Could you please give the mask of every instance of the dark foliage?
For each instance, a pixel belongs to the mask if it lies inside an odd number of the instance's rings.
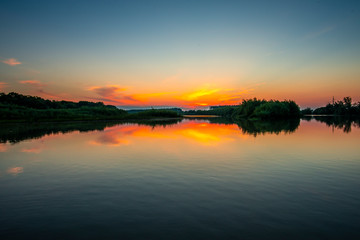
[[[125,111],[110,105],[105,105],[101,102],[96,103],[84,101],[77,102],[48,100],[38,97],[21,95],[17,93],[12,92],[8,94],[0,93],[0,120],[26,120],[30,121],[65,120],[79,120],[102,119],[117,119],[126,115]]]
[[[253,99],[243,100],[243,102],[236,106],[227,106],[214,108],[210,110],[201,110],[195,111],[193,110],[185,112],[184,114],[193,115],[216,115],[224,117],[231,118],[236,120],[241,119],[247,119],[251,118],[262,119],[279,119],[295,117],[300,117],[300,109],[298,105],[293,101],[288,100],[284,101],[270,100],[271,101],[263,100],[259,100],[255,98]]]
[[[78,102],[46,100],[42,98],[38,97],[21,95],[17,93],[12,92],[8,94],[0,93],[0,120],[7,121],[63,121],[74,120],[78,121],[91,120],[113,120],[136,119],[161,118],[169,118],[180,117],[179,113],[169,110],[149,110],[133,114],[129,114],[125,111],[111,105],[105,105],[101,102],[94,103],[92,102],[82,101]]]
[[[301,115],[309,115],[313,114],[313,110],[310,108],[306,108],[302,110],[301,111]]]
[[[67,122],[55,123],[57,122],[39,123],[8,123],[2,124],[2,127],[0,129],[0,143],[10,143],[14,144],[28,139],[35,139],[40,138],[46,135],[56,134],[61,133],[67,133],[75,131],[83,132],[94,131],[103,131],[106,127],[110,127],[121,124],[134,123],[140,125],[144,125],[154,127],[165,127],[171,125],[176,124],[182,119],[170,119],[168,120],[153,120],[131,121],[97,121]]]
[[[162,110],[171,111],[178,112],[180,114],[184,113],[183,112],[181,108],[163,108],[159,109],[156,110]],[[130,110],[127,110],[128,113],[136,113],[151,110],[149,109],[134,109]]]
[[[313,113],[315,115],[345,115],[349,116],[351,115],[355,116],[355,115],[359,116],[360,114],[360,102],[356,103],[353,104],[352,101],[351,97],[344,97],[344,99],[333,103],[328,103],[325,107],[321,107],[314,110]]]
[[[214,115],[231,118],[233,112],[236,107],[228,106],[219,106],[219,107],[208,110],[192,110],[186,111],[185,110],[184,115]]]
[[[127,117],[129,119],[142,119],[159,118],[178,118],[182,116],[177,112],[168,110],[152,109],[150,110],[148,110],[135,113],[132,114],[128,114]]]
[[[37,109],[73,109],[85,107],[96,107],[100,108],[101,107],[109,109],[118,109],[114,106],[109,105],[105,105],[101,102],[95,102],[81,101],[77,103],[69,101],[63,101],[47,100],[40,97],[34,96],[29,96],[20,94],[13,92],[11,92],[7,94],[3,93],[0,93],[0,103],[7,105],[13,105],[20,106],[28,108]]]
[[[181,118],[178,118],[174,119],[164,119],[160,120],[154,119],[143,120],[139,120],[125,121],[128,123],[135,123],[140,126],[151,126],[154,130],[154,128],[161,127],[165,128],[169,126],[175,125],[182,121],[182,119]]]
[[[273,120],[244,120],[244,119],[236,122],[236,123],[242,131],[243,133],[248,134],[255,136],[262,134],[270,133],[274,134],[278,134],[282,132],[287,133],[291,133],[295,131],[298,127],[300,123],[300,119],[298,118],[292,118],[288,119],[279,119],[275,121]]]
[[[360,128],[360,120],[358,117],[352,116],[314,116],[315,120],[319,121],[326,124],[327,126],[342,130],[346,133],[347,133],[351,132],[351,128],[353,127]]]
[[[117,124],[116,122],[109,122],[100,121],[96,122],[73,122],[51,123],[30,123],[26,124],[20,123],[14,123],[2,124],[2,127],[0,129],[0,143],[16,143],[28,139],[40,138],[46,135],[56,134],[61,133],[66,133],[76,131],[85,132],[99,130],[104,130],[105,127],[109,127],[113,126]]]

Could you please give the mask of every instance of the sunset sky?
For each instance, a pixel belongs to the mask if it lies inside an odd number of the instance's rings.
[[[338,100],[350,95],[354,101],[360,101],[360,1],[182,1],[19,1],[13,0],[0,2],[0,91],[6,93],[14,91],[23,94],[40,96],[48,99],[80,101],[102,101],[108,104],[125,107],[173,106],[185,108],[201,108],[212,105],[236,104],[247,98],[284,99],[293,99],[302,107],[314,107],[327,104],[333,96]]]

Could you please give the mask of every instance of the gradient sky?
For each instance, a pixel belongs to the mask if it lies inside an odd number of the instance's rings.
[[[360,102],[360,1],[175,1],[20,1],[12,0],[0,2],[0,91],[35,95],[50,99],[99,101],[118,106],[177,106],[185,108],[197,108],[209,105],[228,104],[238,104],[243,98],[294,99],[301,107],[325,105],[334,97],[339,100],[348,95]]]

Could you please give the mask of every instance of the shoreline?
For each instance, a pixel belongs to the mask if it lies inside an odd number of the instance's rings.
[[[8,124],[15,123],[71,123],[75,122],[78,123],[85,122],[83,123],[94,122],[122,122],[126,123],[127,122],[131,122],[150,121],[165,121],[176,120],[180,120],[185,119],[182,117],[179,117],[175,118],[159,118],[139,119],[70,119],[72,120],[67,119],[61,120],[57,119],[55,120],[47,119],[43,121],[35,120],[0,120],[0,123]]]

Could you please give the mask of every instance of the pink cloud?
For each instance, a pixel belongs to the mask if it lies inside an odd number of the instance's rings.
[[[91,87],[90,90],[95,92],[99,95],[105,97],[113,97],[117,95],[118,95],[118,93],[125,90],[125,89],[118,86],[107,86],[103,87],[99,86],[94,86],[96,87]]]
[[[37,87],[42,87],[46,85],[37,80],[25,80],[23,81],[18,81],[22,84],[24,84],[31,85]]]
[[[21,64],[23,64],[16,59],[14,58],[10,58],[8,59],[2,61],[2,62],[11,66],[15,66]]]
[[[95,86],[88,89],[89,90],[95,92],[98,96],[99,94],[100,98],[96,98],[98,100],[106,102],[104,103],[119,104],[125,104],[130,103],[139,102],[138,100],[134,98],[134,96],[123,94],[126,89],[116,85],[111,85],[109,86]],[[91,98],[94,99],[96,99],[95,98]]]

